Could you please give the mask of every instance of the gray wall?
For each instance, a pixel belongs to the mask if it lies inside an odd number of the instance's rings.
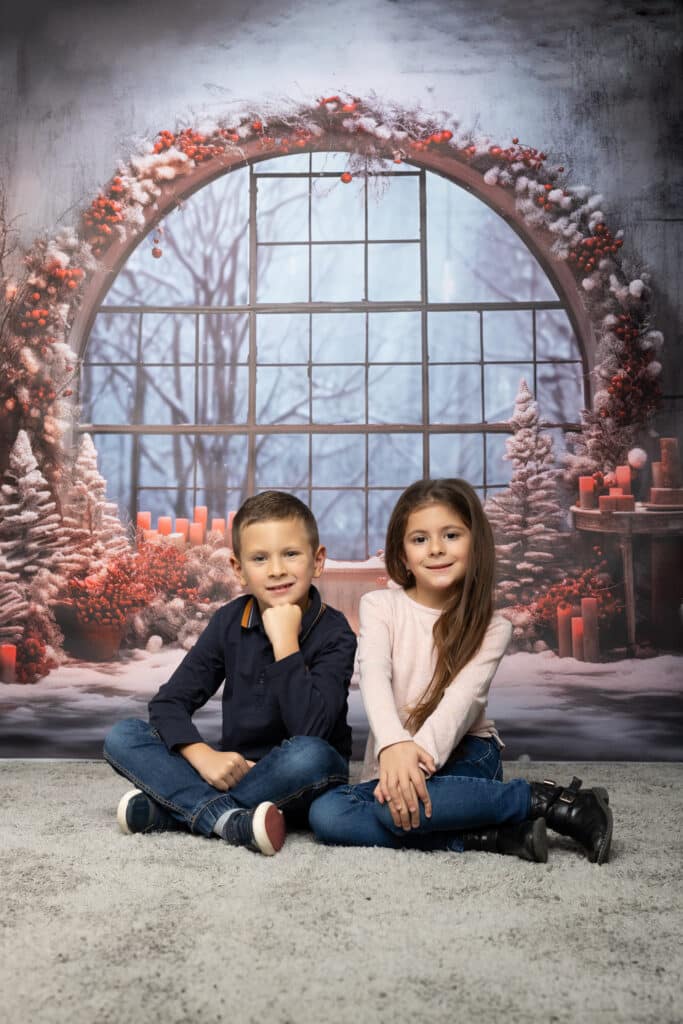
[[[160,129],[264,100],[276,102],[285,97],[304,102],[341,90],[454,113],[504,143],[514,135],[563,159],[574,183],[585,183],[603,194],[611,223],[627,230],[626,256],[651,271],[656,291],[655,320],[667,337],[664,384],[667,397],[659,423],[660,430],[683,432],[683,364],[679,336],[683,299],[680,286],[681,226],[680,142],[682,5],[676,0],[577,0],[553,5],[544,0],[315,0],[159,0],[106,2],[102,0],[43,0],[37,3],[14,3],[4,17],[0,53],[0,171],[24,242],[76,219],[77,210],[111,177],[117,161]]]

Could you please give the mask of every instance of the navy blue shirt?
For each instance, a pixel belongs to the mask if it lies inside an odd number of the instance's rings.
[[[238,752],[248,759],[257,760],[283,741],[298,734],[323,737],[348,760],[351,753],[351,731],[346,721],[348,690],[354,664],[356,638],[343,614],[322,604],[318,590],[311,585],[308,607],[303,616],[299,638],[300,650],[275,662],[272,646],[264,630],[257,601],[248,595],[240,597],[218,610],[185,658],[149,704],[149,718],[169,749],[203,740],[192,720],[192,714],[214,694],[225,680],[222,701],[222,750]]]

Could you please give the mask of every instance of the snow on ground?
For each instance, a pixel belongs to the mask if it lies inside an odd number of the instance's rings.
[[[542,654],[514,654],[504,658],[491,689],[489,709],[506,744],[505,759],[525,758],[559,760],[683,760],[683,657],[669,656],[590,665],[546,652]],[[157,652],[137,651],[123,652],[117,661],[102,664],[70,660],[35,685],[0,684],[0,754],[6,757],[99,756],[103,737],[114,722],[124,717],[146,717],[148,700],[169,677],[186,652],[170,646]],[[220,693],[195,715],[195,720],[208,742],[218,742],[220,731]],[[357,690],[352,690],[348,714],[354,733],[354,757],[361,756],[368,728]]]

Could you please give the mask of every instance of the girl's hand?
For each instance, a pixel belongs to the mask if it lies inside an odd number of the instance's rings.
[[[419,800],[424,804],[426,818],[431,816],[431,803],[426,784],[426,777],[422,767],[430,774],[436,772],[436,765],[431,755],[417,744],[412,741],[403,741],[384,748],[379,755],[380,778],[374,794],[379,802],[388,804],[394,825],[407,831],[420,825]]]

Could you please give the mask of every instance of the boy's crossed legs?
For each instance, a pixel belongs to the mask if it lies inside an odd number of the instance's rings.
[[[143,720],[129,719],[116,724],[105,738],[104,757],[114,770],[135,784],[147,796],[138,798],[134,791],[124,796],[119,807],[119,823],[124,831],[147,831],[188,830],[205,836],[218,835],[234,845],[242,845],[266,853],[274,853],[284,842],[285,829],[282,811],[291,824],[307,825],[308,810],[313,800],[327,790],[348,782],[348,765],[345,759],[322,738],[298,735],[274,748],[250,769],[240,782],[227,792],[221,792],[206,782],[181,754],[169,751],[157,731]]]

